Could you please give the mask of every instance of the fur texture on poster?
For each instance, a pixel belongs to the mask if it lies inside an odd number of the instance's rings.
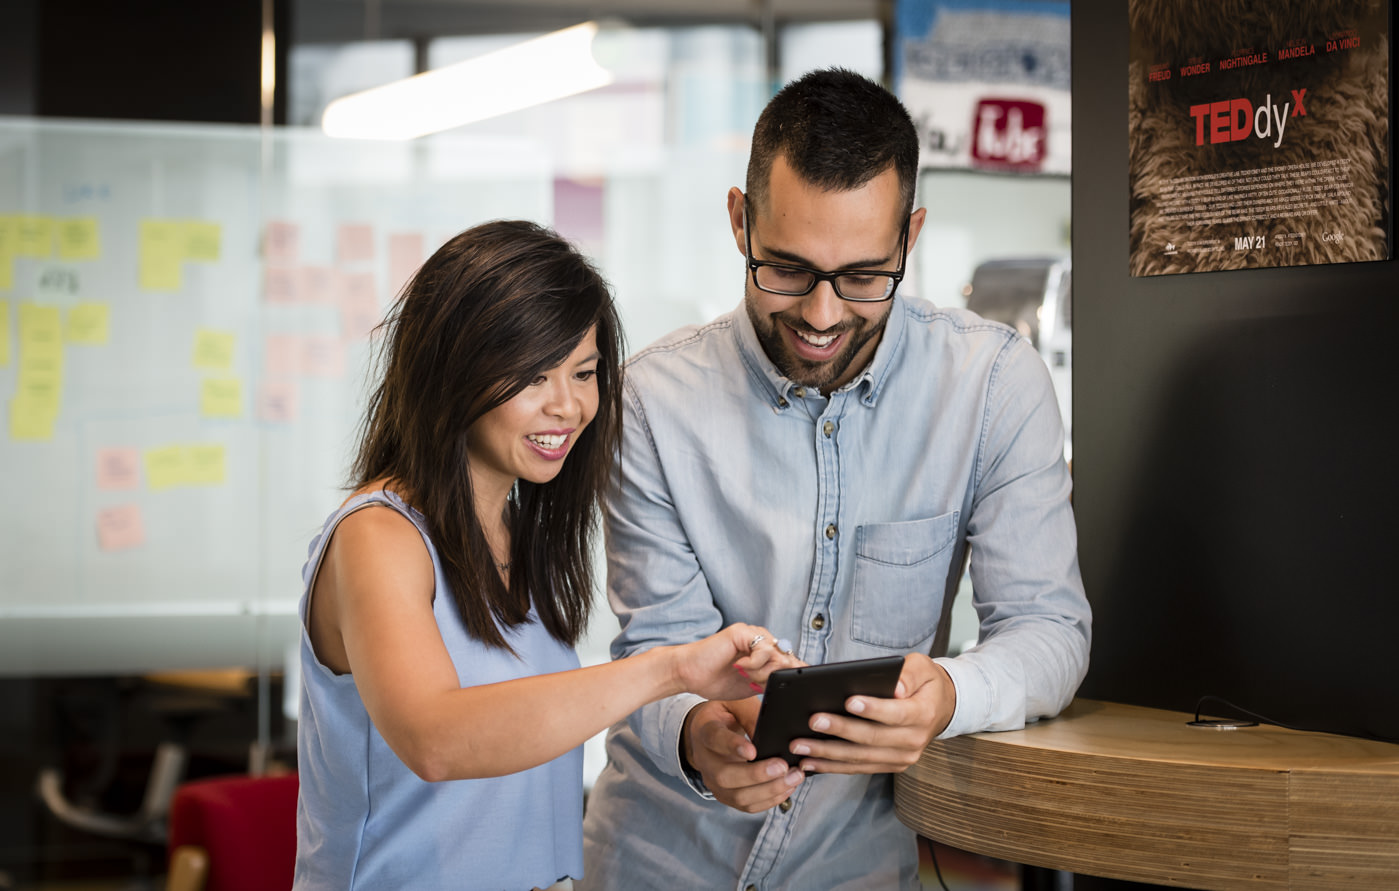
[[[1389,166],[1389,54],[1385,0],[1284,0],[1263,4],[1233,0],[1130,0],[1129,15],[1133,46],[1129,86],[1129,131],[1131,186],[1130,264],[1133,275],[1377,260],[1389,257],[1392,202]],[[1222,222],[1204,192],[1191,208],[1180,205],[1185,186],[1218,171],[1252,171],[1287,179],[1275,192],[1292,191],[1291,198],[1261,196]],[[1312,191],[1307,171],[1320,165],[1349,174],[1347,199],[1332,203],[1319,185]],[[1227,116],[1218,102],[1240,102]]]

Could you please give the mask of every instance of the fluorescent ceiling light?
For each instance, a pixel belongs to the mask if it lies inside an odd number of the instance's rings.
[[[610,71],[597,64],[592,53],[592,41],[598,30],[596,22],[587,22],[468,60],[338,99],[328,105],[322,117],[323,132],[334,137],[391,140],[411,139],[601,87],[614,81]]]

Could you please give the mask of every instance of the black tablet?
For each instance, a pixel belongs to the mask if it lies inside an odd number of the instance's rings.
[[[815,739],[832,737],[811,730],[807,724],[813,713],[847,714],[843,703],[852,695],[866,695],[879,698],[892,698],[904,663],[902,655],[776,670],[768,679],[753,738],[758,759],[780,756],[796,767],[801,757],[789,752],[790,741],[798,738]]]

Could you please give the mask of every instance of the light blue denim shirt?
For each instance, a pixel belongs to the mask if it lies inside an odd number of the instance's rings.
[[[797,645],[797,654],[810,664],[945,649],[949,611],[968,549],[981,641],[957,658],[938,658],[957,688],[957,708],[943,736],[1016,728],[1067,706],[1088,666],[1090,611],[1080,579],[1061,420],[1046,367],[1027,339],[968,312],[896,297],[881,343],[864,373],[828,397],[783,378],[763,352],[743,306],[707,325],[680,330],[632,357],[627,368],[621,474],[606,514],[609,598],[622,626],[613,657],[699,638],[737,620],[761,624]],[[608,762],[586,806],[584,889],[718,888],[755,889],[918,888],[915,838],[893,813],[892,776],[814,775],[797,787],[790,809],[747,815],[703,796],[684,779],[678,753],[680,727],[697,697],[682,694],[644,707],[608,732]]]

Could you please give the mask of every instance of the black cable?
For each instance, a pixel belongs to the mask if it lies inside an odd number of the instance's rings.
[[[1218,729],[1233,729],[1250,726],[1256,726],[1261,719],[1265,723],[1272,723],[1220,697],[1208,695],[1201,696],[1197,702],[1193,721],[1189,722],[1190,726],[1206,727]],[[1249,716],[1255,720],[1245,722],[1237,719],[1206,719],[1201,717],[1202,708],[1207,701],[1213,701],[1221,703]]]
[[[1205,694],[1197,702],[1195,714],[1195,722],[1202,722],[1201,711],[1204,704],[1208,701],[1218,702],[1231,708],[1259,722],[1270,724],[1288,729],[1299,730],[1304,728],[1293,727],[1260,715],[1218,696]]]
[[[936,852],[932,840],[925,837],[922,837],[926,843],[929,855],[939,884],[944,891],[950,891],[942,876],[938,862]]]
[[[1253,725],[1236,721],[1224,721],[1205,719],[1201,717],[1203,705],[1208,701],[1220,703],[1258,722],[1264,723],[1300,732],[1334,732],[1286,724],[1248,710],[1222,697],[1206,694],[1197,701],[1194,721],[1190,722],[1193,726],[1232,728]],[[1367,732],[1344,734],[1384,742],[1399,742],[1399,738],[1389,737]]]

